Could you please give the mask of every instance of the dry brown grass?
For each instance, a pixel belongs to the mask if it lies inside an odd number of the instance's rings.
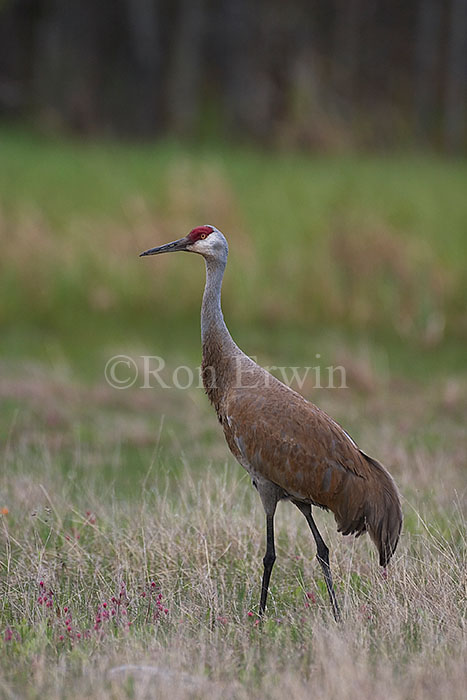
[[[3,697],[176,698],[382,698],[393,700],[465,697],[466,536],[465,500],[465,385],[446,382],[425,389],[414,384],[403,392],[393,380],[361,394],[351,390],[320,392],[319,403],[359,434],[359,442],[390,465],[404,495],[405,529],[387,580],[382,579],[370,541],[339,537],[330,514],[316,514],[331,551],[332,564],[344,615],[342,627],[333,622],[311,539],[300,514],[289,504],[280,505],[277,519],[278,551],[267,618],[261,627],[247,613],[256,610],[263,549],[263,512],[245,474],[229,458],[220,433],[199,391],[160,395],[157,391],[113,392],[102,386],[82,387],[36,368],[29,377],[2,382],[2,400],[18,405],[3,454],[0,499],[10,512],[2,517],[0,630],[12,629],[13,639],[2,642],[0,693]],[[133,627],[107,625],[98,631],[92,630],[98,606],[116,594],[124,581],[128,595],[127,616]],[[169,613],[156,619],[147,615],[147,600],[140,595],[154,579]],[[142,455],[143,471],[134,471],[135,489],[129,491],[122,480],[135,454]],[[56,596],[52,611],[37,604],[40,580]],[[66,604],[73,615],[73,633],[64,633],[63,609]],[[90,628],[89,638],[78,641],[75,634]]]

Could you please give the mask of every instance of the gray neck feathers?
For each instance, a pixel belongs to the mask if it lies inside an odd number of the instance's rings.
[[[209,342],[213,342],[218,346],[226,350],[234,345],[233,341],[227,328],[224,320],[221,308],[221,291],[223,276],[226,264],[225,261],[221,261],[210,258],[206,258],[206,284],[203,296],[201,315],[201,332],[203,347]]]
[[[226,262],[205,257],[206,267],[206,284],[202,302],[201,321],[201,329],[203,353],[202,375],[205,389],[221,420],[223,397],[229,385],[235,381],[237,362],[237,357],[243,354],[231,337],[225,324],[221,308],[221,288]]]

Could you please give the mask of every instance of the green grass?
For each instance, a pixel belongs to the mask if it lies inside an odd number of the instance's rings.
[[[336,222],[360,224],[364,221],[382,222],[403,234],[426,238],[447,263],[461,266],[459,255],[467,252],[467,245],[464,233],[467,220],[467,207],[464,196],[467,171],[466,162],[421,155],[351,156],[321,156],[281,155],[217,145],[191,146],[169,141],[151,145],[125,145],[113,143],[92,143],[48,138],[32,133],[2,128],[1,202],[7,213],[15,213],[27,207],[40,212],[54,227],[63,228],[75,217],[118,219],[133,197],[142,197],[151,211],[163,209],[173,203],[168,176],[174,177],[181,208],[186,207],[188,194],[182,186],[195,190],[192,195],[200,216],[211,214],[219,205],[204,188],[208,183],[213,188],[226,184],[240,210],[235,215],[253,228],[248,234],[263,245],[275,242],[280,253],[294,241],[304,242],[309,237],[327,232]],[[269,245],[269,255],[274,257],[274,248]]]
[[[465,475],[467,392],[465,375],[467,220],[467,163],[417,155],[315,157],[261,152],[210,143],[188,147],[175,142],[142,145],[78,142],[2,127],[0,134],[0,556],[0,697],[95,698],[304,698],[383,697],[391,699],[462,698],[465,690]],[[402,539],[385,583],[369,538],[343,538],[336,533],[332,514],[315,514],[328,544],[344,621],[342,628],[334,625],[314,548],[302,517],[290,504],[280,504],[277,519],[277,553],[267,617],[262,627],[255,625],[264,542],[264,514],[245,472],[229,455],[218,424],[202,389],[113,389],[104,381],[104,367],[111,355],[161,355],[165,360],[168,381],[178,363],[195,368],[200,362],[199,309],[204,277],[202,261],[190,255],[139,261],[138,251],[177,237],[208,220],[227,234],[231,250],[222,301],[227,322],[239,345],[268,366],[344,365],[349,389],[319,390],[308,380],[301,391],[336,418],[366,450],[388,465],[402,491],[405,521]],[[103,603],[119,597],[123,582],[126,592],[115,619],[103,618]],[[163,598],[160,612],[151,582]]]
[[[197,348],[196,323],[204,274],[201,262],[181,256],[168,260],[138,260],[137,253],[145,247],[179,236],[195,224],[208,220],[218,225],[229,236],[231,255],[225,282],[224,308],[231,327],[253,345],[249,352],[259,352],[262,337],[275,344],[279,336],[290,338],[291,350],[303,362],[300,350],[310,337],[320,342],[330,329],[367,338],[395,351],[407,373],[413,356],[430,371],[445,348],[445,362],[455,370],[461,369],[462,357],[454,348],[466,335],[465,315],[467,242],[466,163],[419,156],[326,156],[277,155],[209,145],[186,147],[174,142],[144,145],[99,144],[56,140],[4,128],[1,134],[0,203],[2,239],[0,320],[3,330],[4,352],[15,355],[24,345],[25,335],[46,352],[73,353],[77,331],[85,337],[90,351],[102,346],[102,337],[159,343],[166,351],[182,343],[194,356]]]

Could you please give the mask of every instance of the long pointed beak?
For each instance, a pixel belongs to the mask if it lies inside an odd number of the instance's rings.
[[[141,253],[139,257],[160,254],[168,252],[185,251],[187,250],[187,245],[189,241],[188,237],[185,237],[161,246],[149,249]]]

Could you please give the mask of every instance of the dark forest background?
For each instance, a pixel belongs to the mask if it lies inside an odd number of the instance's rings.
[[[148,137],[171,133],[188,136],[206,134],[258,140],[267,144],[311,149],[402,146],[413,142],[452,152],[466,149],[467,21],[467,0],[287,0],[99,0],[0,0],[0,116],[6,118],[36,120],[47,126],[85,134]]]

